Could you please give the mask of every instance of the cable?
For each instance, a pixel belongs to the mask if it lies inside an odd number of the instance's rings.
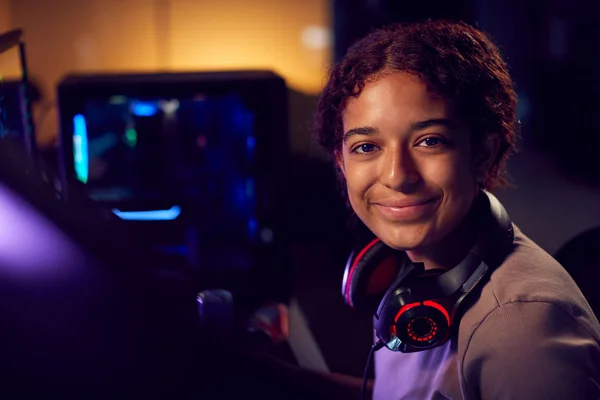
[[[370,350],[367,361],[364,371],[361,392],[361,399],[366,400],[366,389],[368,378],[368,372],[372,362],[375,351],[381,349],[384,345],[383,341],[378,340],[375,344],[373,344]]]

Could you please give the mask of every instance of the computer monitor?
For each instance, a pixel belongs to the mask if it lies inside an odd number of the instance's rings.
[[[270,71],[231,71],[194,73],[117,75],[69,75],[59,83],[58,92],[61,123],[61,160],[66,197],[75,180],[83,187],[88,196],[109,209],[120,218],[154,232],[154,240],[166,252],[176,253],[195,267],[220,271],[243,270],[265,278],[288,265],[279,252],[285,247],[286,212],[285,201],[287,180],[288,144],[287,90],[283,79]]]

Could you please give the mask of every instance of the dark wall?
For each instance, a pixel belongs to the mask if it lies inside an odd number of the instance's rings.
[[[429,18],[436,19],[440,18],[452,20],[462,20],[470,23],[475,22],[475,0],[459,0],[453,1],[435,0],[423,2],[384,0],[332,0],[333,18],[334,44],[334,58],[337,62],[343,56],[350,45],[355,41],[365,35],[373,29],[392,23],[417,21]]]

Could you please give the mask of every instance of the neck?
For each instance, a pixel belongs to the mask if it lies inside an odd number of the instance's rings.
[[[426,270],[437,269],[443,269],[448,270],[459,264],[466,256],[477,240],[478,226],[477,222],[479,218],[476,205],[478,195],[476,195],[467,214],[460,224],[441,241],[433,245],[411,250],[406,252],[411,261],[416,262],[423,262]]]

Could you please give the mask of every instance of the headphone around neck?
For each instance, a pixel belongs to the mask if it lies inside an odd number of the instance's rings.
[[[464,259],[451,270],[425,270],[423,263],[412,263],[404,252],[392,249],[378,239],[372,241],[359,251],[351,254],[346,265],[342,288],[342,293],[347,304],[354,309],[374,311],[374,326],[376,335],[380,342],[389,349],[406,353],[426,350],[442,345],[449,339],[451,330],[458,323],[457,310],[464,300],[502,260],[512,247],[514,235],[512,223],[505,209],[496,197],[485,191],[481,191],[469,212],[478,224],[478,238]]]

